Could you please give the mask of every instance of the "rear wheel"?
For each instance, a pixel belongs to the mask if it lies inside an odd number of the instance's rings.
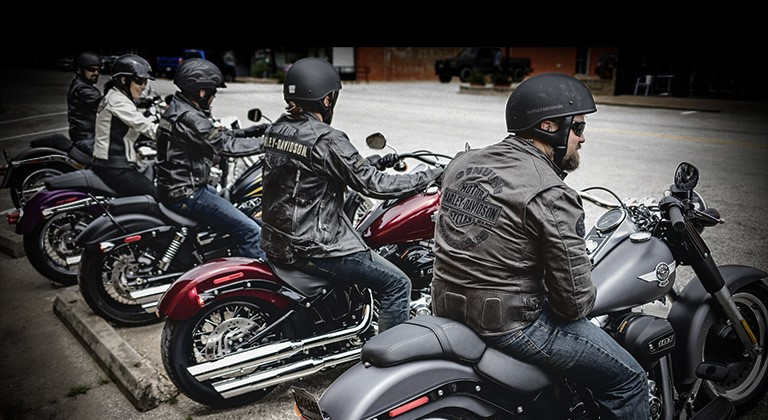
[[[704,389],[710,397],[721,396],[730,400],[738,412],[744,412],[759,402],[768,390],[768,355],[765,351],[757,356],[748,357],[743,355],[743,347],[734,330],[724,316],[710,328],[703,346],[704,361],[727,365],[727,375],[722,381],[704,381]],[[768,290],[758,285],[751,285],[738,290],[732,294],[735,304],[755,335],[758,344],[765,350],[768,345]]]
[[[49,219],[37,224],[32,231],[23,236],[24,249],[30,264],[41,274],[52,281],[65,286],[77,284],[78,267],[82,248],[76,245],[75,240],[78,235],[94,218],[93,214],[83,211],[71,211],[57,214]]]
[[[473,73],[473,69],[470,67],[464,67],[459,70],[459,77],[461,81],[462,82],[467,83],[469,82],[471,78]]]
[[[449,73],[441,73],[438,75],[440,83],[448,83],[452,79],[452,75]]]
[[[144,240],[136,243],[122,243],[105,253],[93,248],[87,248],[82,253],[78,279],[80,291],[85,301],[95,313],[111,323],[121,326],[138,326],[158,322],[159,319],[152,310],[148,311],[131,293],[164,284],[169,286],[175,278],[167,278],[161,283],[144,283],[138,278],[153,275],[150,271],[162,256],[167,246],[157,241]],[[172,265],[166,272],[177,272]]]
[[[196,402],[207,406],[219,408],[237,407],[258,401],[271,392],[274,386],[255,390],[226,399],[214,389],[211,381],[200,381],[189,372],[189,368],[204,363],[219,360],[226,356],[240,353],[258,346],[277,342],[281,340],[293,338],[293,334],[285,322],[259,337],[264,330],[283,314],[280,310],[266,301],[248,297],[232,297],[213,302],[205,307],[192,317],[184,320],[167,319],[162,333],[161,346],[161,354],[164,367],[170,378],[180,391]],[[276,368],[280,362],[274,362]],[[231,379],[232,373],[227,376]]]
[[[41,167],[27,168],[16,177],[14,182],[9,188],[12,201],[16,208],[23,208],[26,203],[35,193],[44,188],[44,180],[49,177],[60,175],[66,172],[70,172],[76,170],[73,168],[65,169],[59,166]]]

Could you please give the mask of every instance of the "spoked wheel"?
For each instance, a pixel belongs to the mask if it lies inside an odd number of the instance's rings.
[[[750,285],[733,293],[733,299],[738,309],[754,333],[758,343],[764,350],[762,354],[750,357],[743,355],[743,347],[734,330],[725,320],[721,320],[710,328],[703,350],[704,361],[724,364],[728,367],[726,377],[720,381],[704,381],[705,390],[711,397],[721,396],[730,400],[739,412],[746,411],[760,400],[768,390],[768,357],[766,353],[768,342],[768,291],[760,286]]]
[[[85,301],[95,313],[110,322],[120,326],[136,326],[149,324],[160,321],[153,310],[147,311],[140,302],[131,296],[131,292],[135,292],[146,288],[160,286],[164,284],[169,286],[175,278],[169,278],[160,283],[145,283],[137,279],[151,275],[150,271],[161,257],[167,246],[150,240],[144,240],[139,242],[119,244],[105,254],[96,249],[90,248],[83,250],[78,277],[79,287]],[[166,271],[170,273],[178,271],[172,266]]]
[[[44,179],[62,174],[66,171],[52,167],[43,167],[33,170],[29,170],[20,176],[21,182],[17,185],[11,186],[10,193],[13,204],[18,208],[23,208],[27,201],[37,192],[44,188]]]
[[[284,322],[261,336],[263,330],[282,315],[281,311],[269,303],[260,299],[245,297],[235,297],[213,302],[191,318],[182,321],[167,319],[162,335],[161,346],[162,361],[166,371],[173,382],[185,395],[203,405],[220,408],[242,406],[259,400],[268,394],[275,386],[255,390],[226,399],[217,392],[209,381],[199,381],[187,369],[202,363],[218,360],[226,356],[240,353],[260,345],[273,343],[294,337],[292,330]],[[230,372],[228,379],[235,375]]]
[[[30,232],[23,236],[24,247],[26,255],[31,264],[38,272],[52,281],[65,286],[77,284],[78,266],[82,249],[75,244],[76,237],[94,218],[93,214],[83,211],[73,211],[58,214],[40,223]]]

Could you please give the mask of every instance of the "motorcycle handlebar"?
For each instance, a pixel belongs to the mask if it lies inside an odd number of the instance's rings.
[[[674,230],[678,232],[682,232],[685,228],[685,222],[681,211],[679,207],[674,205],[670,205],[668,211],[669,219],[672,225]]]

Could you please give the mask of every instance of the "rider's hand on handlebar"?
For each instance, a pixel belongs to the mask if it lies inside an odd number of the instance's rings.
[[[265,132],[269,125],[267,122],[262,124],[256,124],[246,128],[242,130],[243,137],[258,137],[263,136]]]
[[[378,161],[377,166],[378,167],[383,168],[387,168],[392,167],[396,164],[399,159],[398,154],[396,153],[392,153],[385,155]]]

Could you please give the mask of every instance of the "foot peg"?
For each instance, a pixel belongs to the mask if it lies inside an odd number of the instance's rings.
[[[699,410],[692,416],[690,420],[732,420],[735,416],[735,409],[730,400],[723,397],[717,397]]]

